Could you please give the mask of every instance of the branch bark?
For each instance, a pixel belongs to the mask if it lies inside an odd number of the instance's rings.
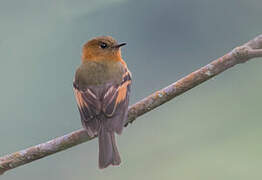
[[[169,86],[157,91],[140,101],[130,107],[129,108],[128,116],[128,120],[125,125],[126,126],[134,121],[138,117],[169,101],[170,100],[202,83],[226,70],[234,66],[234,65],[246,62],[251,59],[259,57],[262,57],[262,34],[260,35],[241,46],[237,47],[228,53],[221,57],[215,60],[203,67],[193,72]],[[94,139],[89,137],[84,129],[81,129],[57,138],[56,138],[44,143],[1,157],[0,158],[0,174],[2,174],[6,171],[20,166],[55,153],[62,151],[71,147],[82,143]]]

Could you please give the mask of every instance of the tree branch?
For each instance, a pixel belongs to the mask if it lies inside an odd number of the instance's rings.
[[[262,34],[252,40],[241,46],[237,47],[230,52],[207,65],[201,68],[196,71],[191,73],[183,78],[163,89],[155,92],[142,100],[133,105],[129,109],[128,116],[128,120],[125,126],[134,121],[138,117],[167,102],[177,96],[183,93],[200,84],[239,63],[243,63],[253,58],[262,57]],[[84,129],[80,129],[69,134],[56,138],[44,143],[34,146],[28,148],[2,157],[0,157],[0,174],[2,174],[6,171],[20,166],[31,162],[36,160],[69,148],[82,143],[94,139],[89,137]]]

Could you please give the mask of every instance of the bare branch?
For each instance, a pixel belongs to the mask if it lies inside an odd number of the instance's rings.
[[[253,58],[262,57],[262,35],[260,35],[241,46],[237,47],[230,52],[196,71],[191,73],[183,78],[163,89],[155,92],[144,99],[133,105],[129,109],[128,117],[128,121],[125,126],[134,121],[138,117],[148,112],[172,99],[177,96],[187,91],[235,65],[241,63],[243,63]],[[81,129],[66,135],[56,138],[44,143],[34,146],[28,148],[2,157],[0,157],[0,174],[2,174],[6,171],[20,166],[69,148],[82,143],[93,139],[88,136],[84,129]]]

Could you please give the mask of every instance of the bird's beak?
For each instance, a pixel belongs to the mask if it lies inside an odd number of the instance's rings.
[[[118,44],[113,47],[116,48],[117,48],[117,49],[121,47],[122,46],[126,45],[128,43],[120,43],[122,44]]]

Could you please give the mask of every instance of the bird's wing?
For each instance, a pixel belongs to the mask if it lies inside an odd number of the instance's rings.
[[[128,106],[129,102],[129,98],[132,80],[131,79],[131,74],[128,70],[122,77],[122,82],[118,85],[109,87],[105,94],[104,94],[102,106],[102,110],[106,117],[107,117],[106,126],[107,127],[109,131],[113,131],[118,133],[119,134],[121,133],[125,122],[127,118]]]
[[[74,89],[75,95],[83,126],[87,129],[88,134],[91,136],[97,135],[101,120],[105,123],[105,127],[110,131],[115,131],[113,132],[121,133],[123,127],[127,116],[128,107],[130,90],[131,82],[131,75],[128,70],[122,77],[122,82],[119,84],[110,83],[99,86],[89,86],[84,89],[80,89],[74,81]]]
[[[101,103],[97,94],[90,89],[91,88],[80,89],[78,85],[74,81],[74,91],[77,103],[81,118],[82,125],[86,128],[89,135],[90,136],[92,137],[96,135],[99,127],[99,123],[96,117],[101,111]]]

